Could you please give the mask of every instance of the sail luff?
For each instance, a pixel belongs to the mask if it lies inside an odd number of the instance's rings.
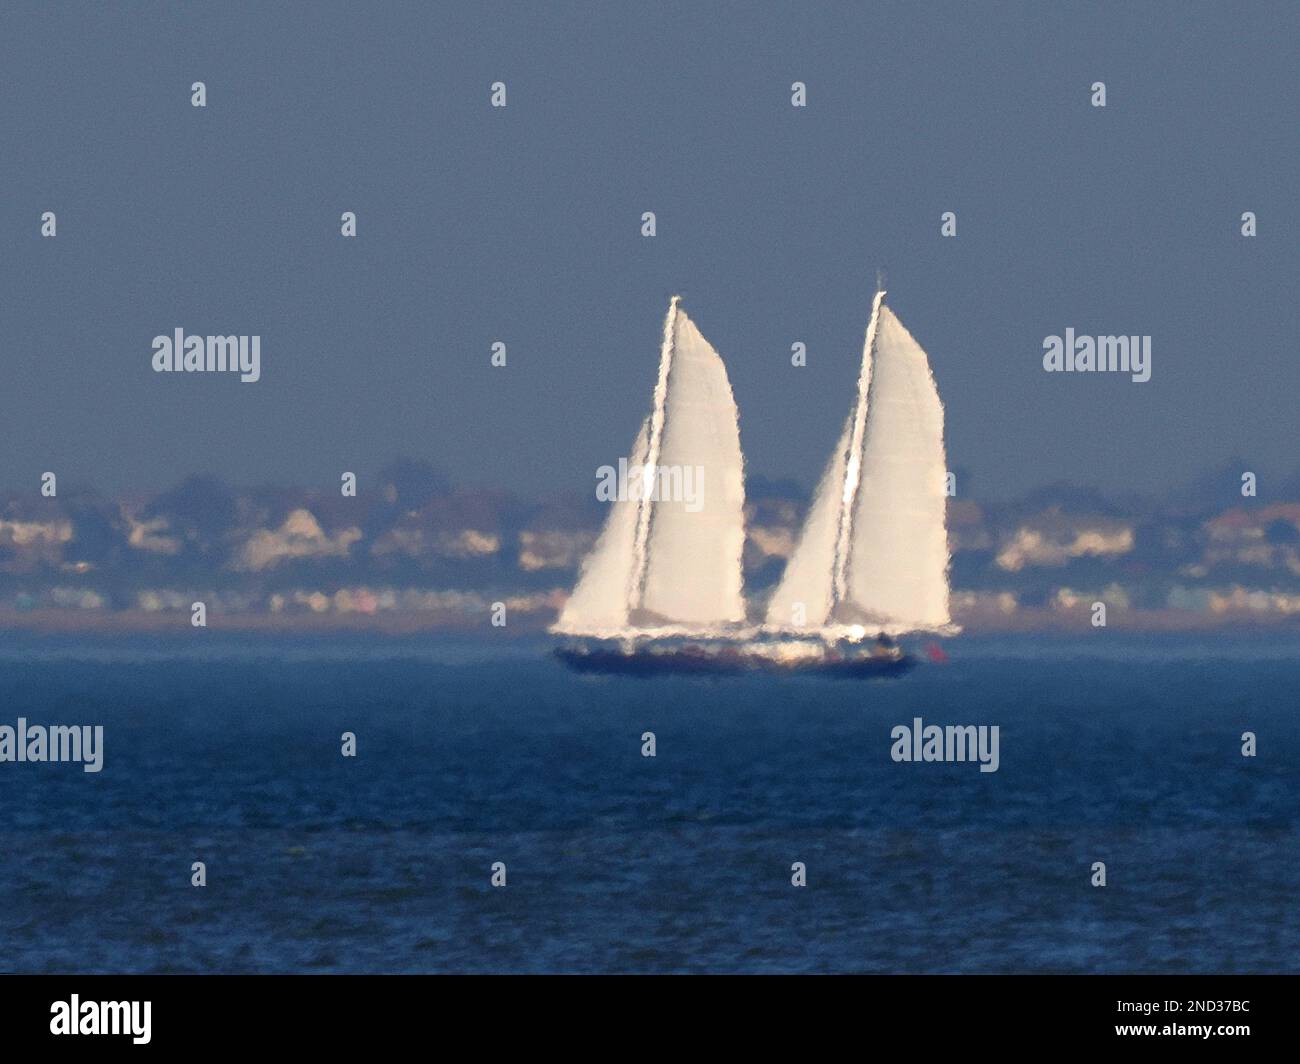
[[[640,501],[629,596],[629,611],[638,609],[642,603],[648,560],[647,551],[653,507],[648,488],[654,483],[661,448],[678,308],[680,296],[672,296],[665,321],[658,378],[654,393],[647,454],[643,473],[645,481]]]
[[[861,476],[863,442],[865,435],[872,370],[872,353],[878,324],[880,308],[885,293],[882,288],[875,294],[871,317],[867,328],[859,377],[851,437],[849,442],[841,504],[839,533],[836,544],[832,610],[847,599],[847,579],[848,557],[852,542],[855,502]]]

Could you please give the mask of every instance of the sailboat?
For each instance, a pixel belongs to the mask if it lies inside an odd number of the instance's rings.
[[[804,527],[762,623],[749,622],[742,584],[744,486],[737,412],[723,361],[673,298],[666,319],[653,405],[636,438],[629,467],[642,472],[641,488],[616,501],[553,631],[568,639],[555,653],[578,671],[648,674],[662,672],[726,673],[758,668],[861,676],[902,672],[914,663],[891,639],[907,632],[955,633],[949,618],[943,411],[925,353],[886,305],[881,289],[873,302],[852,409],[816,490]],[[663,470],[684,465],[703,471],[704,501],[695,508],[660,491]]]

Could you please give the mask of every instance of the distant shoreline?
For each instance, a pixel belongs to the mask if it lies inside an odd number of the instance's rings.
[[[423,633],[470,635],[481,631],[486,639],[543,634],[554,618],[550,611],[513,615],[505,628],[493,628],[485,615],[479,623],[459,611],[388,611],[368,614],[357,612],[273,612],[209,613],[206,628],[192,628],[189,612],[60,608],[0,609],[0,632],[87,635],[193,633],[200,639],[206,632],[293,635],[352,633],[401,636]],[[994,610],[954,611],[954,621],[968,634],[1096,634],[1102,638],[1106,632],[1204,632],[1247,629],[1261,634],[1300,633],[1300,615],[1262,614],[1243,609],[1219,612],[1184,610],[1111,610],[1105,629],[1093,629],[1090,610],[1082,605],[1067,609],[1020,608],[1008,615]],[[921,634],[911,639],[931,638]]]

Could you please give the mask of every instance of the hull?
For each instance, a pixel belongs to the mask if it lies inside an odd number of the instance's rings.
[[[630,646],[603,641],[557,647],[553,654],[568,667],[578,673],[648,677],[666,675],[730,676],[757,672],[824,676],[851,679],[902,675],[915,666],[915,659],[896,648],[882,649],[825,645],[791,654],[778,644],[695,643],[680,645],[645,644]]]

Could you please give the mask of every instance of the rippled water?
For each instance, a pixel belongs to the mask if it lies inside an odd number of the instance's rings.
[[[1300,640],[1262,635],[1255,640],[1126,639],[1109,635],[1076,643],[1028,639],[949,642],[952,660],[892,681],[856,682],[794,678],[608,680],[573,677],[544,656],[544,644],[479,642],[145,643],[9,642],[0,653],[0,720],[105,725],[105,770],[89,775],[73,765],[0,764],[0,968],[12,971],[1299,971]],[[999,725],[1000,771],[982,774],[974,764],[898,764],[890,760],[890,728],[920,715],[926,723]],[[357,733],[359,757],[340,757],[341,732]],[[506,862],[508,886],[489,886],[492,862]],[[1242,758],[1240,735],[1257,733],[1259,756]],[[208,886],[190,886],[192,861],[206,862]],[[1092,862],[1106,862],[1108,886],[1090,886]],[[806,864],[808,887],[790,886],[792,862]],[[644,731],[656,733],[657,758],[640,756]]]

